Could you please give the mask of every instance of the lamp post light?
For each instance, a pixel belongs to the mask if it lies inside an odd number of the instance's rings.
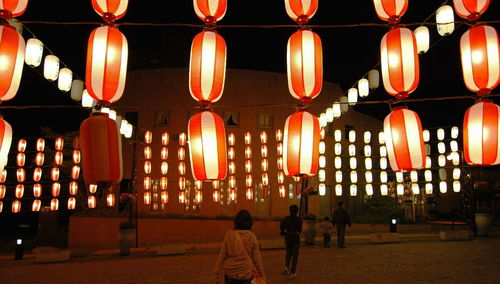
[[[19,260],[23,259],[24,248],[23,245],[23,239],[19,238],[17,239],[16,239],[15,256],[14,260]]]
[[[390,232],[393,233],[397,233],[397,219],[393,218],[391,220],[390,228]]]

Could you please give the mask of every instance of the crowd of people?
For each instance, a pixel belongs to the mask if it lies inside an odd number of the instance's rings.
[[[253,223],[253,219],[250,213],[246,210],[242,210],[235,216],[234,223],[234,229],[229,231],[225,235],[224,240],[216,261],[214,269],[214,283],[237,284],[259,284],[266,283],[266,279],[261,255],[259,249],[257,238],[251,230]],[[297,205],[292,205],[289,209],[290,215],[282,219],[279,227],[280,233],[284,238],[286,250],[284,274],[290,278],[296,277],[300,243],[300,235],[302,232],[302,220],[298,215],[299,209]],[[330,247],[331,233],[335,226],[337,233],[337,248],[345,248],[345,238],[346,226],[351,226],[351,224],[348,212],[343,207],[343,202],[339,201],[337,209],[332,213],[332,219],[325,217],[318,229],[323,236],[324,246],[326,248]]]

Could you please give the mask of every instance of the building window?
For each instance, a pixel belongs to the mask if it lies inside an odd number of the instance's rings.
[[[273,115],[269,113],[258,113],[257,116],[257,128],[272,128],[273,126]]]
[[[155,115],[154,126],[168,126],[170,121],[170,111],[168,110],[159,110],[155,112]]]
[[[226,126],[233,127],[238,127],[239,125],[239,121],[240,115],[239,117],[239,112],[223,112],[223,119]]]

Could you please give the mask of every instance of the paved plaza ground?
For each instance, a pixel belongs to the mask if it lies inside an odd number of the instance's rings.
[[[466,241],[443,242],[436,238],[402,239],[402,243],[377,245],[360,241],[351,236],[347,241],[348,248],[340,249],[334,247],[326,249],[318,246],[300,248],[298,275],[295,279],[288,279],[281,273],[283,269],[284,250],[268,250],[262,252],[268,283],[500,283],[500,236],[494,236]],[[159,257],[137,254],[126,257],[111,255],[73,257],[69,263],[34,264],[33,259],[26,259],[19,261],[4,259],[0,261],[0,283],[157,283],[213,283],[211,271],[216,257],[215,251],[192,252],[185,255]]]

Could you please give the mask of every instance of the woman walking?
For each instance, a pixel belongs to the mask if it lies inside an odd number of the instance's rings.
[[[254,233],[250,231],[253,224],[253,220],[250,214],[246,209],[239,211],[234,220],[235,229],[228,231],[225,235],[224,240],[220,251],[213,271],[215,275],[216,283],[221,283],[219,280],[224,277],[224,283],[229,284],[250,283],[253,278],[258,279],[261,283],[265,283],[265,276],[257,239]]]

